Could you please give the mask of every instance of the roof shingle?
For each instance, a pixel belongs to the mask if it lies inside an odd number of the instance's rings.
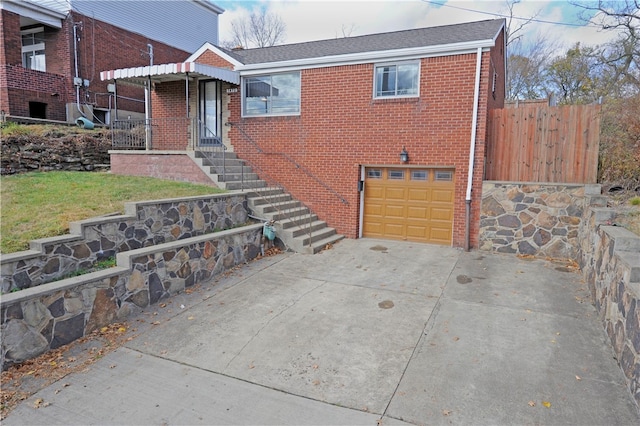
[[[226,53],[240,62],[247,65],[324,57],[378,51],[385,51],[409,48],[443,45],[493,39],[504,24],[505,19],[497,19],[458,24],[424,28],[350,37],[282,45],[270,47],[239,50],[231,50],[222,49]]]

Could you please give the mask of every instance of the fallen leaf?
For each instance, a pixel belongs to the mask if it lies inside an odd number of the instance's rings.
[[[159,321],[155,321],[150,324],[154,325],[158,325],[161,323]]]
[[[530,407],[533,407],[537,404],[533,401],[529,401],[528,404]]]
[[[445,410],[447,409],[443,410],[442,409],[442,413],[444,416],[448,416],[453,412],[450,410]]]
[[[321,383],[320,381],[316,379],[316,381],[315,379],[312,383],[317,386],[318,385]]]
[[[190,320],[194,320],[196,318],[194,316],[190,316],[186,319]]]
[[[161,308],[163,308],[167,306],[166,303],[162,303],[158,306]]]
[[[577,375],[575,376],[576,380],[580,381],[581,379],[581,377]]]
[[[461,339],[460,338],[456,336],[456,337],[453,338],[453,341],[457,341]]]
[[[311,367],[314,369],[318,369],[320,367],[316,364],[315,364]]]
[[[51,366],[56,367],[57,365],[56,361],[51,361],[50,364]]]
[[[65,383],[61,386],[66,387],[70,386],[70,383]]]
[[[555,344],[557,342],[555,341],[557,340],[553,339],[552,338],[551,343]]]
[[[250,369],[256,368],[255,367],[252,362],[249,366],[249,370]]]
[[[119,329],[118,327],[118,332],[122,332],[121,333],[126,331],[126,328],[122,327],[120,327]]]
[[[43,400],[42,398],[39,398],[34,401],[34,408],[40,408],[40,407],[44,401]]]
[[[542,404],[544,407],[549,408],[551,407],[551,403],[547,401],[543,401]]]
[[[112,369],[116,368],[116,365],[110,365],[109,368]]]

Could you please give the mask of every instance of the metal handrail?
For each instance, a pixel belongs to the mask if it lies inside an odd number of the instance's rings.
[[[272,203],[268,201],[265,197],[257,192],[254,193],[263,200],[264,200],[280,214],[285,214],[288,219],[292,220],[295,225],[300,229],[304,229],[306,223],[306,233],[309,238],[309,246],[312,246],[312,232],[311,228],[312,216],[313,216],[312,211],[303,201],[297,200],[303,208],[308,209],[308,217],[305,224],[305,220],[297,220],[293,214],[289,215]],[[245,159],[240,160],[247,163],[250,166],[252,170],[256,171],[261,178],[266,181],[269,185],[281,190],[286,193],[288,192],[284,186],[261,168],[250,161]],[[242,173],[241,190],[247,189],[252,190],[258,189],[261,187],[255,186],[256,187],[245,186],[244,175],[244,167],[242,167]]]
[[[222,173],[223,181],[226,177],[226,146],[222,142],[222,138],[218,136],[201,121],[202,120],[197,120],[199,131],[191,141],[193,150],[199,152],[212,163],[212,167],[216,167],[213,164],[213,158],[207,154],[219,150],[222,152]],[[207,132],[212,135],[211,139],[217,140],[216,144],[209,146],[205,146],[200,144],[202,134]],[[243,174],[243,169],[240,170]]]

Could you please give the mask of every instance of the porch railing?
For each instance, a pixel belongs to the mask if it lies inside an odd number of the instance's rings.
[[[114,120],[111,124],[111,131],[112,145],[113,149],[124,150],[183,150],[196,145],[198,133],[194,131],[197,120],[193,118],[183,118],[166,118]]]

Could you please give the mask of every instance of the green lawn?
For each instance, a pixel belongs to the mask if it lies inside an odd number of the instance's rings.
[[[148,178],[112,175],[107,173],[83,172],[37,172],[3,177],[1,181],[0,238],[0,253],[8,253],[28,249],[29,241],[33,239],[62,235],[68,232],[70,222],[116,212],[124,213],[124,202],[211,194],[225,191],[210,186]]]

